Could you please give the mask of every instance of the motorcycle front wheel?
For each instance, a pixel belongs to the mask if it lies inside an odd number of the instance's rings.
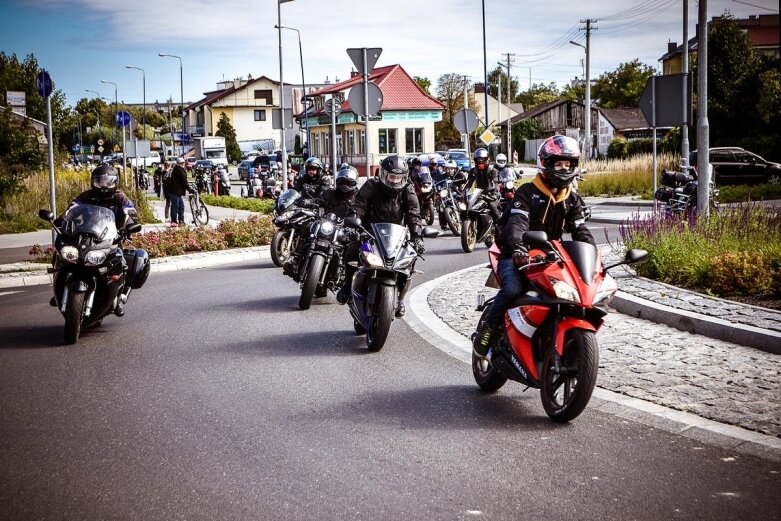
[[[64,343],[70,345],[76,343],[80,335],[84,306],[85,293],[73,291],[69,293],[66,310],[64,314],[65,321],[64,334]]]
[[[482,391],[490,393],[496,392],[499,389],[507,382],[508,378],[494,368],[492,364],[485,359],[477,355],[473,348],[472,357],[472,366],[474,379]],[[491,307],[486,307],[478,323],[477,331],[482,331],[484,319]]]
[[[298,305],[300,309],[305,310],[309,308],[323,270],[325,259],[320,255],[313,255],[309,260],[307,269],[305,274],[305,278]]]
[[[472,220],[467,218],[462,221],[461,226],[461,242],[462,248],[465,253],[470,253],[474,250],[476,242],[476,223]]]
[[[422,212],[421,216],[425,223],[429,226],[433,224],[435,216],[435,211],[433,201],[429,201],[426,205]]]
[[[288,243],[288,237],[286,231],[279,230],[273,235],[270,247],[270,252],[273,263],[278,267],[282,267],[285,261],[289,258],[290,252],[290,246]]]
[[[444,212],[446,221],[449,228],[452,233],[457,236],[460,235],[462,225],[457,211],[452,207],[447,207]]]
[[[395,287],[380,284],[377,288],[376,305],[375,313],[372,315],[367,332],[367,345],[370,351],[379,351],[383,347],[388,335],[391,323],[394,317],[396,304],[396,294]]]
[[[551,349],[546,356],[541,370],[541,399],[544,410],[553,421],[564,423],[576,418],[584,409],[589,401],[596,383],[598,368],[598,347],[595,332],[579,329],[572,329],[566,335],[558,372],[555,371],[555,350]]]

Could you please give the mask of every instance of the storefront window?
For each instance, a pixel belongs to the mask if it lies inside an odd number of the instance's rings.
[[[397,129],[379,129],[379,154],[393,154],[397,153],[397,137],[396,139]]]
[[[355,134],[354,130],[349,130],[347,133],[347,154],[350,155],[354,155],[355,153]]]
[[[405,134],[405,147],[406,153],[419,153],[423,152],[423,128],[407,128]]]

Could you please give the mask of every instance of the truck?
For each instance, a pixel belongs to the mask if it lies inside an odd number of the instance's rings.
[[[227,167],[228,163],[226,145],[224,137],[209,136],[205,137],[194,138],[194,144],[195,158],[198,160],[210,160],[214,163],[223,165]]]

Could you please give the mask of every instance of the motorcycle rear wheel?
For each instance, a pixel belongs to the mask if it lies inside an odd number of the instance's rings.
[[[559,373],[554,373],[554,350],[550,350],[543,363],[541,374],[541,399],[544,410],[553,421],[564,423],[576,418],[584,409],[589,401],[596,383],[598,368],[598,347],[595,332],[579,329],[572,329],[567,334],[565,338]]]
[[[304,310],[309,309],[311,302],[319,281],[320,277],[322,273],[325,259],[320,255],[313,255],[309,260],[305,276],[305,280],[301,291],[301,295],[298,304],[300,309]]]
[[[370,351],[376,352],[382,349],[387,338],[391,323],[394,317],[396,304],[396,292],[394,287],[379,284],[377,288],[376,305],[376,312],[372,315],[367,332],[367,345]]]
[[[422,212],[421,216],[425,223],[429,226],[433,224],[435,216],[435,211],[433,201],[429,201],[426,205]]]
[[[81,329],[84,306],[85,293],[73,291],[69,293],[67,305],[64,315],[65,320],[64,335],[64,343],[68,345],[75,344],[79,338]]]
[[[281,230],[279,230],[273,235],[270,247],[270,252],[273,263],[278,267],[283,267],[284,262],[288,260],[290,253],[290,246],[288,243],[287,233]]]
[[[461,242],[462,248],[465,253],[470,253],[474,250],[476,242],[476,223],[470,219],[464,219],[461,224]]]
[[[451,207],[447,207],[444,213],[447,224],[451,232],[456,236],[460,235],[461,231],[461,223],[457,211]]]

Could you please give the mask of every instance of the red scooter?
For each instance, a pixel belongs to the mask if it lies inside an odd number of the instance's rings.
[[[603,267],[599,249],[587,243],[574,241],[548,241],[546,232],[535,231],[524,234],[523,240],[529,247],[530,263],[520,268],[527,279],[527,292],[516,300],[505,315],[504,332],[484,359],[473,352],[472,359],[473,375],[479,387],[485,392],[495,392],[510,379],[540,390],[544,410],[553,421],[567,422],[577,417],[587,405],[596,383],[598,367],[598,348],[596,333],[602,325],[608,304],[618,287],[606,270],[622,264],[632,264],[645,260],[647,252],[637,249],[629,250],[623,262]],[[486,285],[495,287],[499,277],[497,269],[500,250],[494,245],[488,250],[492,272]],[[491,301],[481,299],[476,310],[483,311],[478,328],[480,332]]]

